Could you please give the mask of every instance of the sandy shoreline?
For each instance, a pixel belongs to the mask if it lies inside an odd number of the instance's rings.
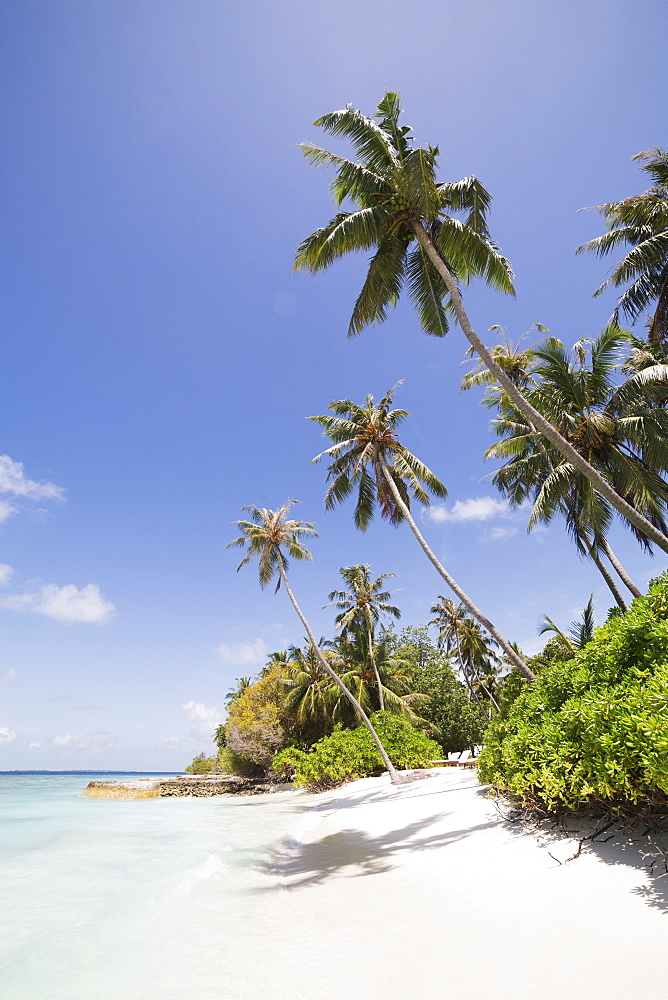
[[[270,863],[272,929],[269,961],[275,973],[259,987],[256,996],[302,1000],[388,1000],[410,997],[469,1000],[553,1000],[587,998],[663,1000],[668,992],[665,971],[668,948],[668,877],[648,874],[646,853],[655,850],[650,842],[618,835],[606,843],[586,846],[578,860],[560,864],[576,851],[578,837],[527,831],[505,822],[470,770],[442,769],[411,785],[393,788],[386,777],[366,779],[308,800],[311,805]]]

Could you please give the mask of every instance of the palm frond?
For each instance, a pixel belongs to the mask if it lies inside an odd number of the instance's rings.
[[[468,212],[463,225],[488,238],[487,215],[491,207],[492,199],[490,194],[475,176],[468,176],[457,182],[452,182],[442,185],[440,189],[442,203],[456,212]]]
[[[442,279],[427,256],[422,246],[418,244],[408,257],[406,267],[406,274],[409,293],[419,315],[422,329],[433,336],[444,336],[449,328],[446,312],[443,306],[443,300],[447,293],[447,289]]]
[[[382,206],[361,209],[352,213],[339,213],[325,226],[306,237],[297,249],[293,266],[295,270],[307,270],[314,273],[328,268],[332,262],[347,253],[367,250],[376,244],[385,230],[388,214]]]
[[[345,137],[349,139],[358,157],[372,170],[396,169],[399,165],[398,154],[386,130],[349,104],[345,109],[326,114],[314,121],[313,125],[321,128],[329,134],[336,137]]]
[[[386,320],[388,307],[396,305],[401,291],[405,270],[407,242],[405,238],[395,235],[390,235],[382,238],[378,243],[378,249],[370,262],[365,282],[355,303],[347,332],[349,337],[358,335],[366,326]]]

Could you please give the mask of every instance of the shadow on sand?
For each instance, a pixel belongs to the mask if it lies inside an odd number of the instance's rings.
[[[650,829],[643,821],[632,827],[618,823],[607,823],[604,819],[586,814],[574,814],[558,822],[547,820],[536,822],[511,821],[505,815],[502,801],[499,805],[500,816],[516,834],[525,836],[530,833],[537,837],[540,846],[548,851],[558,865],[577,865],[580,856],[585,853],[593,854],[603,863],[613,866],[621,865],[636,869],[647,883],[630,890],[649,905],[668,914],[668,829],[664,826]]]
[[[396,867],[396,860],[403,855],[420,851],[437,850],[497,824],[496,820],[436,835],[426,833],[434,823],[448,814],[440,813],[375,837],[365,831],[351,827],[303,844],[284,839],[261,866],[264,873],[281,879],[278,884],[259,888],[257,892],[276,892],[285,888],[294,889],[322,884],[335,877],[360,877],[380,874]]]

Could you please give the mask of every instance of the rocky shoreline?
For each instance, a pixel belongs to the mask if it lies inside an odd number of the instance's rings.
[[[263,794],[292,787],[288,784],[269,783],[265,780],[244,778],[228,775],[186,775],[173,778],[155,779],[148,778],[131,781],[91,781],[82,793],[84,797],[112,799],[144,799],[162,797],[207,797],[219,795],[246,795]]]

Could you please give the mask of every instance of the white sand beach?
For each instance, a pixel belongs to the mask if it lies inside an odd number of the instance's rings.
[[[471,770],[450,768],[430,772],[427,778],[402,787],[393,787],[386,776],[358,781],[312,798],[313,807],[301,817],[301,826],[273,861],[271,872],[283,890],[271,892],[272,932],[264,969],[248,970],[247,987],[257,978],[255,995],[279,1000],[398,1000],[402,998],[478,1000],[556,1000],[586,998],[666,1000],[666,956],[668,952],[668,880],[661,862],[650,875],[647,855],[668,844],[618,833],[605,843],[586,844],[577,860],[566,861],[577,849],[579,836],[530,830],[505,821]]]

